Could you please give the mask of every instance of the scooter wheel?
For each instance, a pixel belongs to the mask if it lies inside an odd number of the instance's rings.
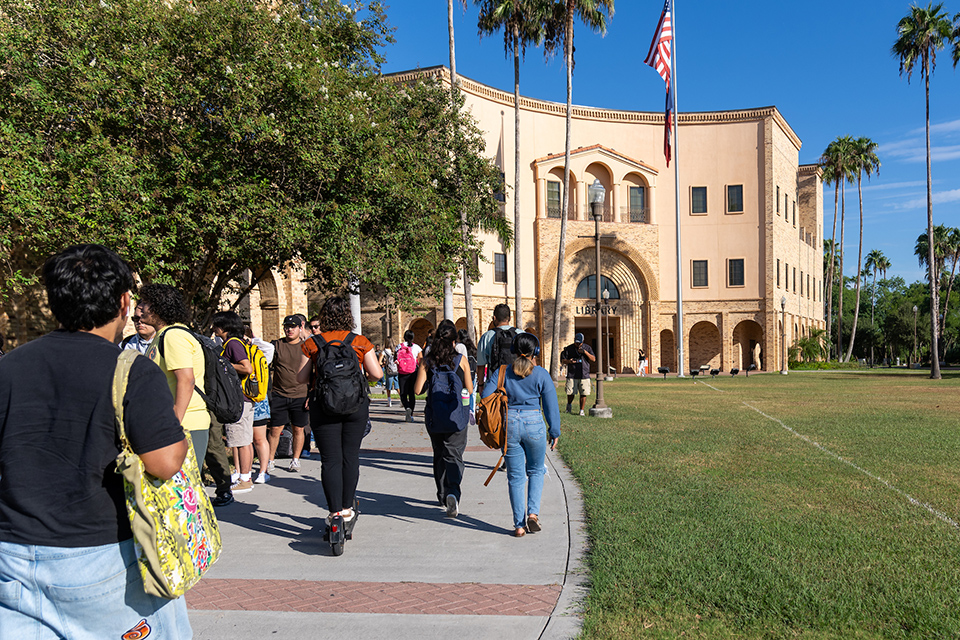
[[[331,547],[332,554],[335,556],[342,556],[344,549],[344,545],[341,541],[341,543],[332,544]]]

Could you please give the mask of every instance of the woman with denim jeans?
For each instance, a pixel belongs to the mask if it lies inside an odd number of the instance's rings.
[[[540,352],[538,339],[532,333],[518,333],[510,349],[517,356],[512,366],[505,370],[504,387],[508,401],[506,465],[510,500],[513,513],[514,537],[542,530],[539,515],[545,469],[544,461],[547,444],[553,451],[560,437],[560,415],[555,386],[548,372],[532,361]],[[493,371],[484,388],[483,398],[493,394],[497,389],[500,371]]]

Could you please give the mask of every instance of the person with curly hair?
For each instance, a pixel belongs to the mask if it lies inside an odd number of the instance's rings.
[[[327,523],[338,513],[348,523],[356,517],[354,506],[360,469],[359,455],[361,442],[369,421],[369,397],[364,389],[364,400],[358,410],[348,415],[339,415],[326,412],[321,402],[312,395],[309,407],[311,422],[321,459],[321,480],[329,512]],[[311,374],[319,364],[320,346],[327,342],[352,340],[351,345],[368,380],[375,381],[383,376],[373,345],[365,336],[352,333],[355,326],[348,299],[336,296],[328,299],[322,307],[318,319],[321,332],[303,343],[301,365],[297,380],[305,384],[313,382]]]

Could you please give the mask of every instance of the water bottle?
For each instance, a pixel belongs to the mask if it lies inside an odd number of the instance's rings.
[[[469,406],[470,402],[470,395],[467,389],[461,389],[461,398],[462,406]]]

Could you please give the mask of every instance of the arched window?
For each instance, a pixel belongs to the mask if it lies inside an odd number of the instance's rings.
[[[576,298],[596,299],[597,294],[596,285],[596,276],[592,275],[585,278],[578,284],[575,295]],[[609,299],[619,299],[620,295],[617,286],[609,278],[601,275],[601,296],[604,289],[609,290]]]

